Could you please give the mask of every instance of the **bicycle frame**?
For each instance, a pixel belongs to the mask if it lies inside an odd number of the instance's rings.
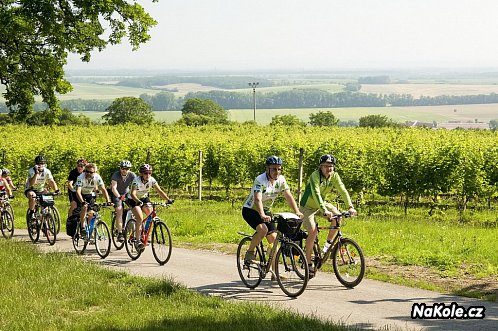
[[[328,259],[333,248],[337,245],[341,246],[340,238],[342,238],[341,225],[341,221],[342,217],[350,217],[349,213],[346,212],[341,214],[334,217],[336,221],[337,225],[335,226],[330,225],[328,226],[317,226],[317,237],[316,235],[314,246],[318,256],[315,256],[317,269],[319,269]],[[331,244],[325,253],[322,253],[322,247],[320,247],[318,234],[320,230],[337,230],[337,233],[333,239]]]
[[[152,210],[150,214],[145,217],[142,221],[141,228],[141,237],[144,244],[145,245],[147,245],[151,231],[153,226],[153,222],[155,221],[157,214],[156,205],[152,204]],[[146,223],[149,222],[149,226],[146,232],[145,229],[144,231]]]

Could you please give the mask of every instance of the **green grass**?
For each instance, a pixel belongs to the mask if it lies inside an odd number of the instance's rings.
[[[156,279],[142,278],[102,268],[95,264],[82,260],[73,254],[55,253],[38,253],[32,244],[11,240],[0,240],[0,258],[2,265],[0,276],[2,283],[0,290],[0,305],[2,316],[0,323],[0,330],[190,330],[214,330],[218,331],[247,330],[347,330],[347,328],[320,321],[315,318],[302,316],[286,311],[274,309],[264,305],[249,303],[238,304],[216,297],[206,296],[193,292],[166,279]]]

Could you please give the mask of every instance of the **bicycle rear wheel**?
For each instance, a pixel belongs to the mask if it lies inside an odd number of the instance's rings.
[[[95,224],[94,231],[94,237],[96,250],[98,255],[104,260],[109,254],[111,249],[111,238],[109,230],[107,225],[104,221],[100,221]]]
[[[151,242],[152,250],[154,257],[159,264],[162,265],[166,264],[169,260],[171,256],[172,248],[172,240],[170,231],[167,225],[163,221],[159,220],[154,220],[154,226],[152,232],[152,238]]]
[[[136,260],[141,255],[142,251],[137,250],[135,246],[135,240],[139,240],[139,238],[135,238],[136,220],[132,219],[131,219],[126,223],[125,232],[125,245],[127,253],[132,260]]]
[[[77,254],[81,255],[82,254],[83,254],[86,248],[88,243],[87,241],[83,239],[82,232],[80,231],[82,231],[79,221],[76,226],[76,231],[72,238],[72,240],[73,246]]]
[[[114,211],[113,213],[111,225],[111,229],[112,239],[113,244],[116,249],[116,250],[120,250],[124,247],[125,243],[125,241],[119,242],[117,239],[119,232],[117,228],[116,219],[116,215]]]
[[[43,232],[47,239],[50,245],[54,245],[56,241],[57,229],[55,220],[52,214],[51,213],[47,213],[47,214],[43,216],[42,223],[42,228]]]
[[[14,233],[14,221],[13,217],[11,213],[7,208],[6,210],[4,210],[1,216],[1,222],[0,227],[1,225],[1,231],[3,236],[8,239],[12,237]]]
[[[248,288],[253,289],[257,287],[262,281],[263,277],[261,269],[264,264],[264,260],[263,256],[259,247],[256,247],[256,258],[252,263],[246,264],[244,260],[245,258],[245,254],[249,247],[252,237],[244,237],[240,242],[237,249],[237,267],[239,275],[242,281]]]
[[[302,262],[307,260],[306,259],[304,252],[297,244],[290,242],[283,242],[279,248],[276,257],[276,261],[275,270],[277,281],[280,287],[285,294],[291,297],[296,297],[302,294],[306,288],[308,282],[309,274],[308,264]]]
[[[340,283],[349,288],[352,288],[359,284],[363,278],[365,271],[365,262],[363,253],[359,245],[353,240],[346,238],[341,238],[337,244],[334,247],[332,251],[332,261],[334,272]]]

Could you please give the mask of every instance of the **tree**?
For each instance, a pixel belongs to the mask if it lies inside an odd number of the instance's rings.
[[[390,119],[386,116],[377,114],[378,115],[368,115],[360,118],[359,121],[359,126],[362,127],[378,128],[383,127],[396,127],[399,125],[398,124]]]
[[[498,129],[498,120],[496,119],[492,120],[490,120],[489,125],[490,129],[493,130],[493,131]]]
[[[277,115],[273,117],[271,122],[270,125],[279,125],[292,126],[296,125],[301,126],[305,126],[306,124],[304,121],[300,120],[297,116],[289,114],[287,115]]]
[[[136,1],[117,0],[95,1],[57,0],[42,0],[32,1],[8,0],[0,2],[0,83],[6,86],[6,91],[3,95],[12,117],[23,122],[33,110],[34,96],[41,95],[42,99],[47,105],[51,120],[56,121],[61,110],[55,93],[64,94],[72,89],[71,85],[64,77],[63,67],[66,63],[68,52],[80,55],[83,62],[90,62],[91,51],[96,50],[102,51],[109,44],[119,44],[125,35],[135,51],[142,43],[150,39],[149,29],[157,23],[144,10]]]
[[[196,98],[188,99],[184,104],[182,108],[182,119],[179,121],[188,125],[197,126],[197,125],[214,124],[221,124],[228,123],[228,115],[225,109],[215,102],[211,100],[202,99]]]
[[[154,120],[154,115],[151,106],[141,99],[134,97],[123,97],[114,100],[112,104],[106,110],[109,112],[101,117],[107,124],[114,125],[129,122],[137,124],[151,124]]]
[[[309,122],[311,126],[335,126],[338,124],[339,120],[334,115],[331,111],[325,111],[327,112],[319,111],[317,114],[311,113],[309,117],[310,118],[310,122]]]

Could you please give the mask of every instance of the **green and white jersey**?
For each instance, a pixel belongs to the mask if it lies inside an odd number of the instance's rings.
[[[26,181],[25,186],[25,190],[31,189],[36,192],[40,192],[44,191],[46,182],[49,180],[53,180],[53,178],[52,174],[50,170],[46,168],[43,168],[43,171],[41,171],[33,186],[29,186],[29,179],[35,176],[35,171],[32,166],[28,171],[28,178]]]
[[[244,207],[255,209],[254,202],[254,195],[257,191],[262,193],[262,201],[264,209],[270,209],[279,193],[283,192],[290,189],[283,175],[279,175],[273,185],[265,172],[256,177],[250,194],[244,203]]]
[[[134,189],[138,190],[136,194],[138,199],[142,199],[149,196],[149,192],[157,183],[157,182],[151,175],[147,181],[143,181],[141,176],[136,176],[133,180],[130,186],[130,189],[127,194],[127,198],[131,199],[131,191]]]
[[[91,195],[95,196],[97,191],[98,191],[99,186],[100,187],[105,184],[104,183],[100,175],[95,173],[89,178],[86,177],[86,173],[81,173],[78,177],[76,181],[76,187],[81,187],[81,194],[83,195],[87,195],[91,194]]]
[[[333,171],[328,179],[322,176],[319,169],[312,173],[306,185],[300,204],[303,207],[311,209],[319,209],[322,213],[326,211],[325,202],[325,196],[334,189],[337,190],[348,207],[352,205],[351,199],[338,173]]]

